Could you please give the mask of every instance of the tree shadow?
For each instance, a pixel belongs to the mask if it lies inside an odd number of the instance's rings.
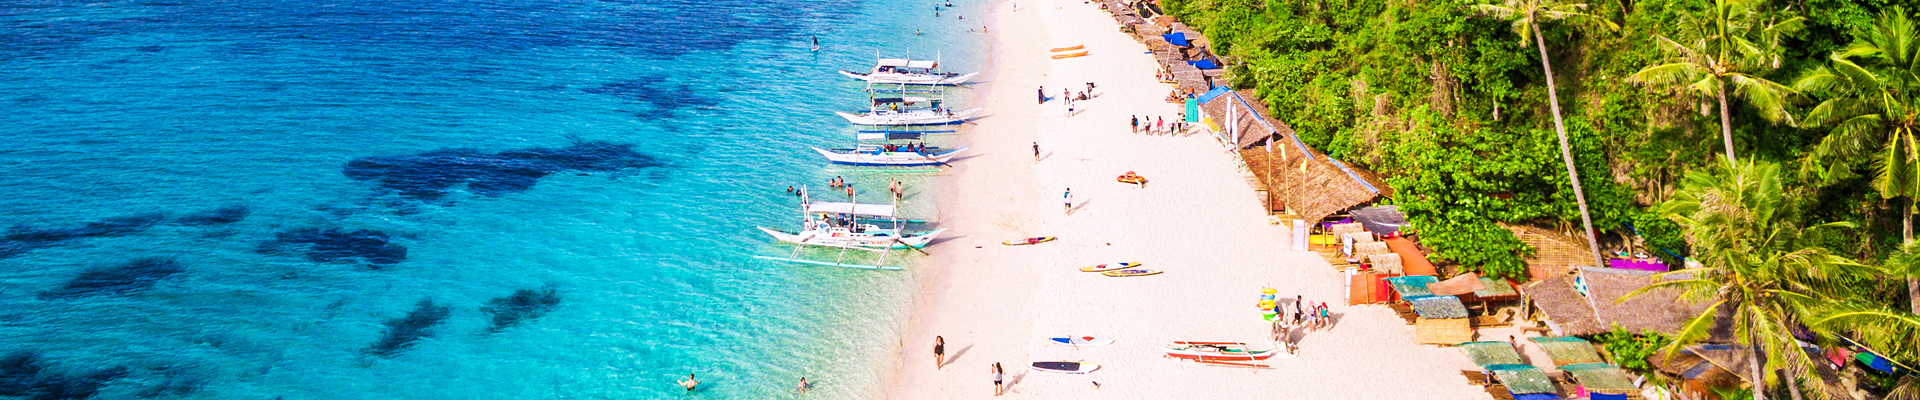
[[[957,350],[945,359],[943,363],[939,365],[942,367],[954,363],[964,354],[974,346],[970,344]]]

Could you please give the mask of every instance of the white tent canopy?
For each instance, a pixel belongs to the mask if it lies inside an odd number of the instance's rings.
[[[864,204],[841,202],[816,202],[809,205],[808,212],[815,213],[852,214],[856,215],[886,217],[890,218],[894,216],[895,207],[891,205],[877,204]]]
[[[907,63],[907,67],[911,68],[928,69],[935,68],[937,64],[936,61],[926,60],[912,60]]]
[[[885,67],[904,67],[909,64],[909,60],[905,59],[888,58],[878,59],[878,66]]]

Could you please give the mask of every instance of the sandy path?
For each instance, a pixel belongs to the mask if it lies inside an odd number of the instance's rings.
[[[1011,398],[1075,398],[1364,398],[1489,399],[1456,372],[1474,368],[1457,350],[1413,344],[1411,328],[1382,307],[1349,308],[1341,303],[1339,275],[1313,253],[1284,251],[1287,230],[1267,224],[1257,199],[1222,146],[1211,136],[1138,135],[1128,132],[1130,114],[1176,117],[1181,107],[1161,101],[1170,87],[1153,81],[1153,59],[1094,5],[1068,0],[1021,0],[1017,12],[1002,1],[990,16],[996,39],[993,68],[983,76],[985,117],[966,134],[975,155],[958,162],[938,198],[950,238],[929,248],[935,255],[917,269],[920,288],[902,340],[904,351],[885,391],[890,399],[983,398],[993,394],[987,366],[1000,361],[1007,370]],[[1301,354],[1270,359],[1275,369],[1257,371],[1204,366],[1164,358],[1156,345],[1176,340],[1240,341],[1265,348],[1270,326],[1252,308],[1263,286],[1329,303],[1341,323],[1331,331],[1303,333]],[[1077,271],[1078,267],[1116,261],[1136,261],[1167,273],[1152,277],[1112,278]],[[1068,118],[1063,100],[1036,105],[1035,88],[1085,90],[1085,82],[1096,82],[1096,99],[1076,103],[1077,114]],[[1083,360],[1104,366],[1088,376],[1028,372],[1029,361]],[[1081,349],[1047,344],[1044,337],[1095,335],[1118,339],[1116,345]],[[1050,60],[1048,48],[1084,44],[1092,57]],[[1060,241],[1033,246],[1001,246],[1000,240],[1043,235],[1060,236]],[[935,334],[946,337],[949,363],[935,371],[931,348]],[[1116,175],[1132,170],[1153,180],[1145,190],[1113,181]],[[1072,187],[1077,207],[1070,215],[1062,212],[1061,192]],[[1045,157],[1036,163],[1030,145],[1037,140]]]

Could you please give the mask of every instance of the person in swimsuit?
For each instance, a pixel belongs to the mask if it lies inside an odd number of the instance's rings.
[[[688,379],[682,380],[677,382],[682,386],[689,392],[695,391],[699,382],[695,378],[693,373],[689,373]]]
[[[940,369],[944,364],[944,341],[942,336],[935,336],[934,354],[936,358],[936,369]]]
[[[807,380],[807,379],[801,376],[799,383],[796,388],[795,391],[799,393],[805,393],[811,388],[811,384]]]
[[[1003,388],[1002,383],[1003,379],[1003,371],[1000,363],[997,362],[992,365],[991,372],[996,394],[994,395],[999,396],[1003,394]]]
[[[1034,151],[1034,156],[1037,162],[1040,160],[1040,149],[1037,142],[1033,142],[1032,147]]]

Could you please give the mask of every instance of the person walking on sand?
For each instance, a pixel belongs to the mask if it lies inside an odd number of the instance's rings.
[[[1131,116],[1131,125],[1132,133],[1139,133],[1140,122],[1138,116]]]
[[[695,391],[699,382],[695,378],[693,373],[689,373],[689,376],[684,380],[677,381],[682,386],[689,392]]]
[[[1065,200],[1065,212],[1070,214],[1073,204],[1073,200],[1070,187],[1065,192],[1064,196]]]
[[[1155,122],[1154,129],[1156,133],[1164,132],[1165,128],[1165,122],[1163,117],[1155,117]]]
[[[1034,155],[1036,161],[1039,161],[1041,153],[1040,148],[1037,143],[1038,142],[1033,142],[1032,146]]]
[[[944,341],[942,336],[935,336],[934,353],[936,360],[936,369],[940,369],[944,364]]]
[[[1003,371],[1000,362],[995,362],[991,368],[991,375],[995,388],[995,396],[999,396],[1003,394],[1003,388],[1002,384],[1003,380]]]
[[[1043,86],[1037,89],[1038,102],[1043,105],[1046,100],[1044,88]]]

